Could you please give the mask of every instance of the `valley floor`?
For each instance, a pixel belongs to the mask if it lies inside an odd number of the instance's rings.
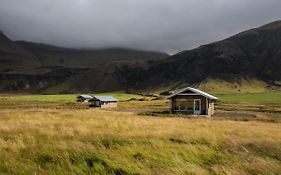
[[[242,174],[281,174],[281,123],[280,103],[250,103],[224,100],[217,105],[217,115],[212,118],[189,118],[179,115],[171,115],[167,113],[167,100],[136,100],[141,97],[134,96],[135,100],[119,102],[119,109],[89,109],[86,104],[78,104],[73,101],[58,98],[54,101],[35,97],[11,97],[6,95],[0,97],[0,174],[114,174],[118,175],[135,174]]]

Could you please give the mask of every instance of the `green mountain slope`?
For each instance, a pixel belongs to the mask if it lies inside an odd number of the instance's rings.
[[[129,86],[130,89],[144,90],[148,89],[161,90],[189,85],[195,85],[204,87],[206,89],[212,89],[215,91],[220,88],[211,88],[221,83],[221,89],[225,87],[230,91],[243,91],[244,88],[249,88],[249,91],[257,89],[260,91],[271,88],[280,86],[279,83],[281,79],[281,21],[277,21],[261,27],[249,30],[236,35],[224,40],[199,47],[195,49],[183,51],[164,60],[160,60],[150,65],[148,69],[140,68],[134,70],[130,69],[124,69],[120,71],[120,76],[124,76],[123,83]],[[232,84],[236,86],[231,87]]]
[[[119,77],[114,76],[114,69],[121,65],[126,65],[131,67],[135,65],[140,65],[145,66],[146,62],[150,60],[157,60],[167,58],[167,54],[159,52],[135,50],[133,49],[115,48],[103,49],[74,49],[64,48],[43,44],[20,41],[13,42],[6,36],[2,33],[0,33],[0,59],[1,63],[0,68],[0,92],[20,92],[59,93],[84,92],[91,91],[124,90],[124,87],[118,82]]]
[[[155,60],[162,59],[168,57],[168,55],[164,53],[158,52],[149,51],[145,51],[130,49],[118,48],[96,49],[71,49],[52,46],[44,44],[33,43],[29,42],[21,41],[17,41],[16,44],[29,51],[33,54],[37,56],[40,60],[43,66],[59,66],[72,68],[76,68],[80,67],[85,68],[91,68],[99,66],[103,64],[106,64],[110,62],[122,61],[129,62],[133,61],[142,62],[150,60]]]
[[[0,33],[0,63],[1,61],[0,70],[2,72],[9,72],[27,69],[32,69],[33,67],[40,66],[40,63],[39,63],[37,58],[31,53],[23,48],[19,46],[12,41],[1,32]]]
[[[219,93],[232,92],[260,92],[274,89],[278,90],[281,86],[281,21],[277,21],[261,27],[252,29],[238,34],[224,40],[201,46],[192,50],[186,50],[169,57],[164,53],[126,49],[113,48],[96,50],[92,49],[70,49],[41,44],[20,41],[14,42],[10,40],[2,33],[0,35],[0,58],[1,62],[0,71],[0,91],[5,92],[15,92],[60,93],[98,92],[119,91],[132,91],[137,92],[157,91],[159,92],[190,85],[199,87],[206,90]]]

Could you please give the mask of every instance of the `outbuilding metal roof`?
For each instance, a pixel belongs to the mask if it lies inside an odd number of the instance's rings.
[[[91,99],[94,98],[90,95],[86,95],[85,94],[77,96],[80,97],[87,99]]]
[[[93,99],[92,100],[96,99],[100,101],[107,102],[116,102],[119,100],[111,96],[93,96]]]
[[[168,99],[173,97],[181,93],[183,93],[183,92],[188,90],[193,92],[199,95],[201,95],[209,99],[214,100],[218,100],[218,98],[207,93],[198,89],[192,88],[193,87],[189,87],[182,89],[167,97]]]

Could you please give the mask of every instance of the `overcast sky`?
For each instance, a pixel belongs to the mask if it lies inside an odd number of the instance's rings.
[[[25,40],[50,44],[68,47],[89,48],[122,47],[164,51],[171,53],[196,47],[203,44],[222,39],[246,29],[259,26],[273,21],[281,19],[281,0],[0,0],[0,30],[4,31],[12,40]]]

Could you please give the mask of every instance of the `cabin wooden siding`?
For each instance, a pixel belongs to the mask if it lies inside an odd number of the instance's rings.
[[[117,106],[118,99],[115,98],[111,96],[93,96],[93,98],[89,101],[90,103],[89,107],[102,108],[116,108]]]
[[[179,105],[178,100],[181,100],[192,101],[192,106],[189,106],[193,108],[194,106],[193,107],[194,100],[199,99],[201,104],[201,114],[198,115],[208,115],[208,111],[205,109],[209,108],[207,106],[208,99],[205,97],[198,95],[191,95],[187,96],[179,95],[171,98],[171,112],[174,113],[179,113],[194,114],[194,110],[193,109],[190,111],[185,111],[181,112],[176,110],[180,108],[180,103]]]
[[[117,102],[104,102],[97,100],[91,100],[90,103],[90,107],[106,108],[117,108]]]
[[[198,89],[193,88],[189,87],[186,87],[186,88],[179,90],[173,94],[167,97],[170,101],[170,109],[171,113],[175,113],[188,114],[197,115],[212,116],[214,113],[214,104],[217,99],[218,101],[218,98]]]

